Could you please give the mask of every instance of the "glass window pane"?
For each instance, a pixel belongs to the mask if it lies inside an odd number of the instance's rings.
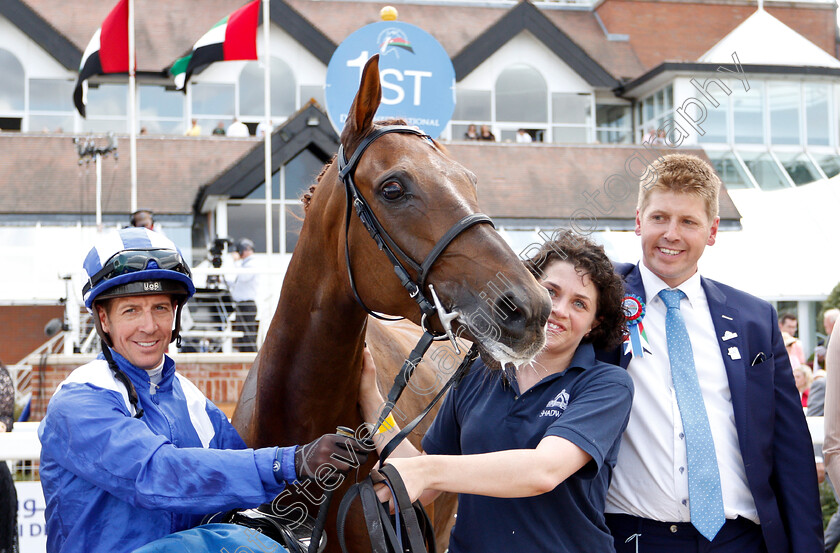
[[[163,86],[142,85],[138,87],[139,116],[145,118],[165,117],[182,118],[184,115],[184,101],[185,95],[180,90],[168,90]]]
[[[74,129],[74,117],[71,115],[30,115],[28,128],[30,132],[36,132],[40,131],[47,132],[66,132],[71,133]]]
[[[654,118],[653,99],[653,95],[647,97],[644,101],[644,114],[643,121],[646,122]]]
[[[598,104],[596,107],[596,127],[616,127],[629,129],[631,127],[630,114],[630,110],[629,106],[617,105],[610,105]]]
[[[285,204],[280,206],[281,209],[285,209],[285,239],[286,253],[291,253],[294,249],[299,238],[300,231],[302,227],[304,215],[304,209],[302,204]]]
[[[764,120],[763,116],[764,106],[763,81],[753,81],[749,91],[744,91],[742,86],[733,87],[733,109],[734,143],[739,144],[764,144]]]
[[[796,185],[802,185],[822,179],[818,171],[804,153],[782,153],[776,152],[776,155],[791,178]]]
[[[707,152],[714,168],[720,177],[725,186],[729,189],[733,189],[752,188],[752,184],[732,152],[727,151],[725,152]]]
[[[142,135],[142,129],[145,128],[148,134],[171,134],[180,135],[184,133],[186,129],[183,120],[171,120],[151,119],[153,120],[140,119],[139,123],[139,127]]]
[[[300,98],[301,106],[306,104],[310,99],[314,99],[321,107],[325,106],[324,89],[324,85],[300,85]]]
[[[815,153],[814,157],[820,167],[829,179],[840,174],[840,156],[829,154],[820,155]]]
[[[239,109],[241,117],[258,117],[264,115],[264,70],[262,62],[252,61],[246,64],[239,76]],[[278,58],[271,57],[271,109],[273,117],[285,117],[296,111],[295,100],[296,83],[294,73],[287,63]]]
[[[308,149],[305,149],[287,163],[285,167],[285,199],[290,200],[299,200],[303,194],[316,182],[317,177],[323,168],[324,162]]]
[[[72,112],[74,108],[72,100],[74,85],[73,81],[54,79],[30,79],[29,84],[29,109],[35,111],[67,111]]]
[[[655,93],[654,100],[654,112],[656,116],[661,115],[664,111],[664,92],[665,91],[661,90]]]
[[[500,74],[496,82],[496,121],[547,122],[547,85],[539,71],[527,65],[518,64],[509,67]]]
[[[255,253],[266,253],[265,203],[250,203],[244,204],[228,203],[227,207],[228,223],[228,236],[234,239],[245,238],[251,239],[255,245]],[[273,218],[273,227],[275,234],[279,234],[279,218],[275,210]],[[274,239],[274,251],[279,252],[278,240]]]
[[[599,129],[596,133],[598,143],[624,144],[631,142],[631,130],[603,130]]]
[[[703,136],[698,135],[698,142],[703,143],[727,143],[727,112],[725,104],[721,104],[720,108],[714,109],[707,109],[707,115],[705,121],[700,125],[706,132]],[[686,109],[686,113],[694,120],[698,120],[700,116],[695,106],[691,105]],[[693,132],[693,129],[686,128],[686,132]]]
[[[2,75],[2,79],[0,79],[0,112],[19,111],[24,111],[24,100],[25,76],[22,64],[18,60],[16,56],[7,50],[0,49],[0,75]]]
[[[190,85],[192,98],[192,113],[198,115],[204,114],[209,115],[225,115],[233,117],[234,113],[234,104],[235,86],[231,84],[197,83]]]
[[[800,144],[799,124],[800,120],[799,106],[800,102],[800,83],[768,83],[768,101],[770,110],[771,140],[772,144]]]
[[[124,84],[100,84],[95,88],[89,85],[87,100],[86,112],[88,117],[107,116],[127,116],[128,96],[128,87]]]
[[[97,119],[88,117],[87,119],[82,119],[82,132],[87,132],[102,133],[107,132],[124,133],[128,133],[128,122],[124,119]]]
[[[585,127],[552,127],[552,137],[554,143],[588,143],[588,129]]]
[[[828,84],[816,83],[805,83],[805,102],[807,134],[807,143],[810,145],[829,145],[829,108],[828,101],[830,88]]]
[[[768,152],[739,152],[739,153],[758,184],[764,190],[775,190],[789,187],[788,182]]]
[[[452,119],[466,121],[491,121],[491,91],[487,90],[478,90],[456,89],[456,103]]]
[[[578,94],[554,93],[552,96],[552,123],[582,124],[588,124],[591,119],[591,94]]]
[[[665,95],[665,103],[664,108],[665,112],[673,111],[674,107],[673,102],[673,85],[669,85],[664,89]]]

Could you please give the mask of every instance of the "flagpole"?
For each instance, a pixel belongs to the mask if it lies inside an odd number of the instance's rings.
[[[272,180],[271,161],[272,157],[271,146],[271,138],[272,130],[270,122],[271,116],[270,73],[270,65],[271,61],[270,52],[270,0],[262,0],[264,31],[264,111],[265,123],[264,146],[265,154],[264,158],[266,191],[266,249],[268,257],[271,258],[273,251],[273,223]],[[283,213],[281,209],[280,216],[281,226],[283,219]],[[281,251],[284,249],[281,244]]]
[[[136,63],[135,40],[134,0],[128,0],[128,35],[129,57],[129,122],[130,144],[130,182],[131,184],[130,207],[131,214],[137,210],[137,176],[136,111],[136,86],[135,67]]]

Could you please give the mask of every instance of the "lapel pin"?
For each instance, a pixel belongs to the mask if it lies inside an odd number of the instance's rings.
[[[723,340],[721,341],[727,341],[737,337],[738,335],[737,333],[730,331],[727,330],[723,335],[721,339]]]
[[[734,320],[733,318],[726,315],[721,315],[722,317],[723,318],[731,321]]]
[[[728,354],[732,360],[740,360],[741,356],[739,351],[737,347],[732,347],[728,348]]]

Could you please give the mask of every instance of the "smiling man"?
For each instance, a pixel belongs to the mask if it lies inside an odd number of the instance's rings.
[[[42,444],[40,474],[46,502],[47,552],[129,552],[169,534],[196,526],[204,514],[268,503],[290,483],[315,476],[314,470],[328,462],[341,473],[351,467],[332,454],[348,456],[346,447],[352,447],[363,464],[367,454],[355,441],[329,434],[305,446],[248,448],[224,414],[175,369],[175,361],[164,352],[177,339],[181,309],[195,291],[189,268],[174,244],[162,235],[143,228],[128,228],[102,236],[83,262],[88,278],[82,293],[102,342],[102,352],[96,359],[72,372],[56,389],[38,433]]]
[[[657,180],[641,182],[635,231],[641,237],[642,261],[637,265],[619,264],[615,270],[624,277],[629,299],[644,304],[643,326],[646,339],[602,355],[604,360],[626,367],[635,385],[636,395],[607,498],[607,522],[613,534],[616,552],[670,553],[674,552],[815,553],[822,551],[821,512],[811,443],[774,309],[767,302],[698,274],[698,262],[706,248],[717,241],[720,180],[709,165],[695,156],[674,154],[659,159],[649,167]]]

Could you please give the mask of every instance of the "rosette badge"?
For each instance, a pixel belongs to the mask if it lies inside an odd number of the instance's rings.
[[[645,346],[647,341],[642,322],[645,312],[645,305],[641,297],[633,294],[628,294],[623,299],[622,304],[626,319],[627,331],[627,335],[625,339],[625,354],[629,350],[634,357],[643,357]]]

